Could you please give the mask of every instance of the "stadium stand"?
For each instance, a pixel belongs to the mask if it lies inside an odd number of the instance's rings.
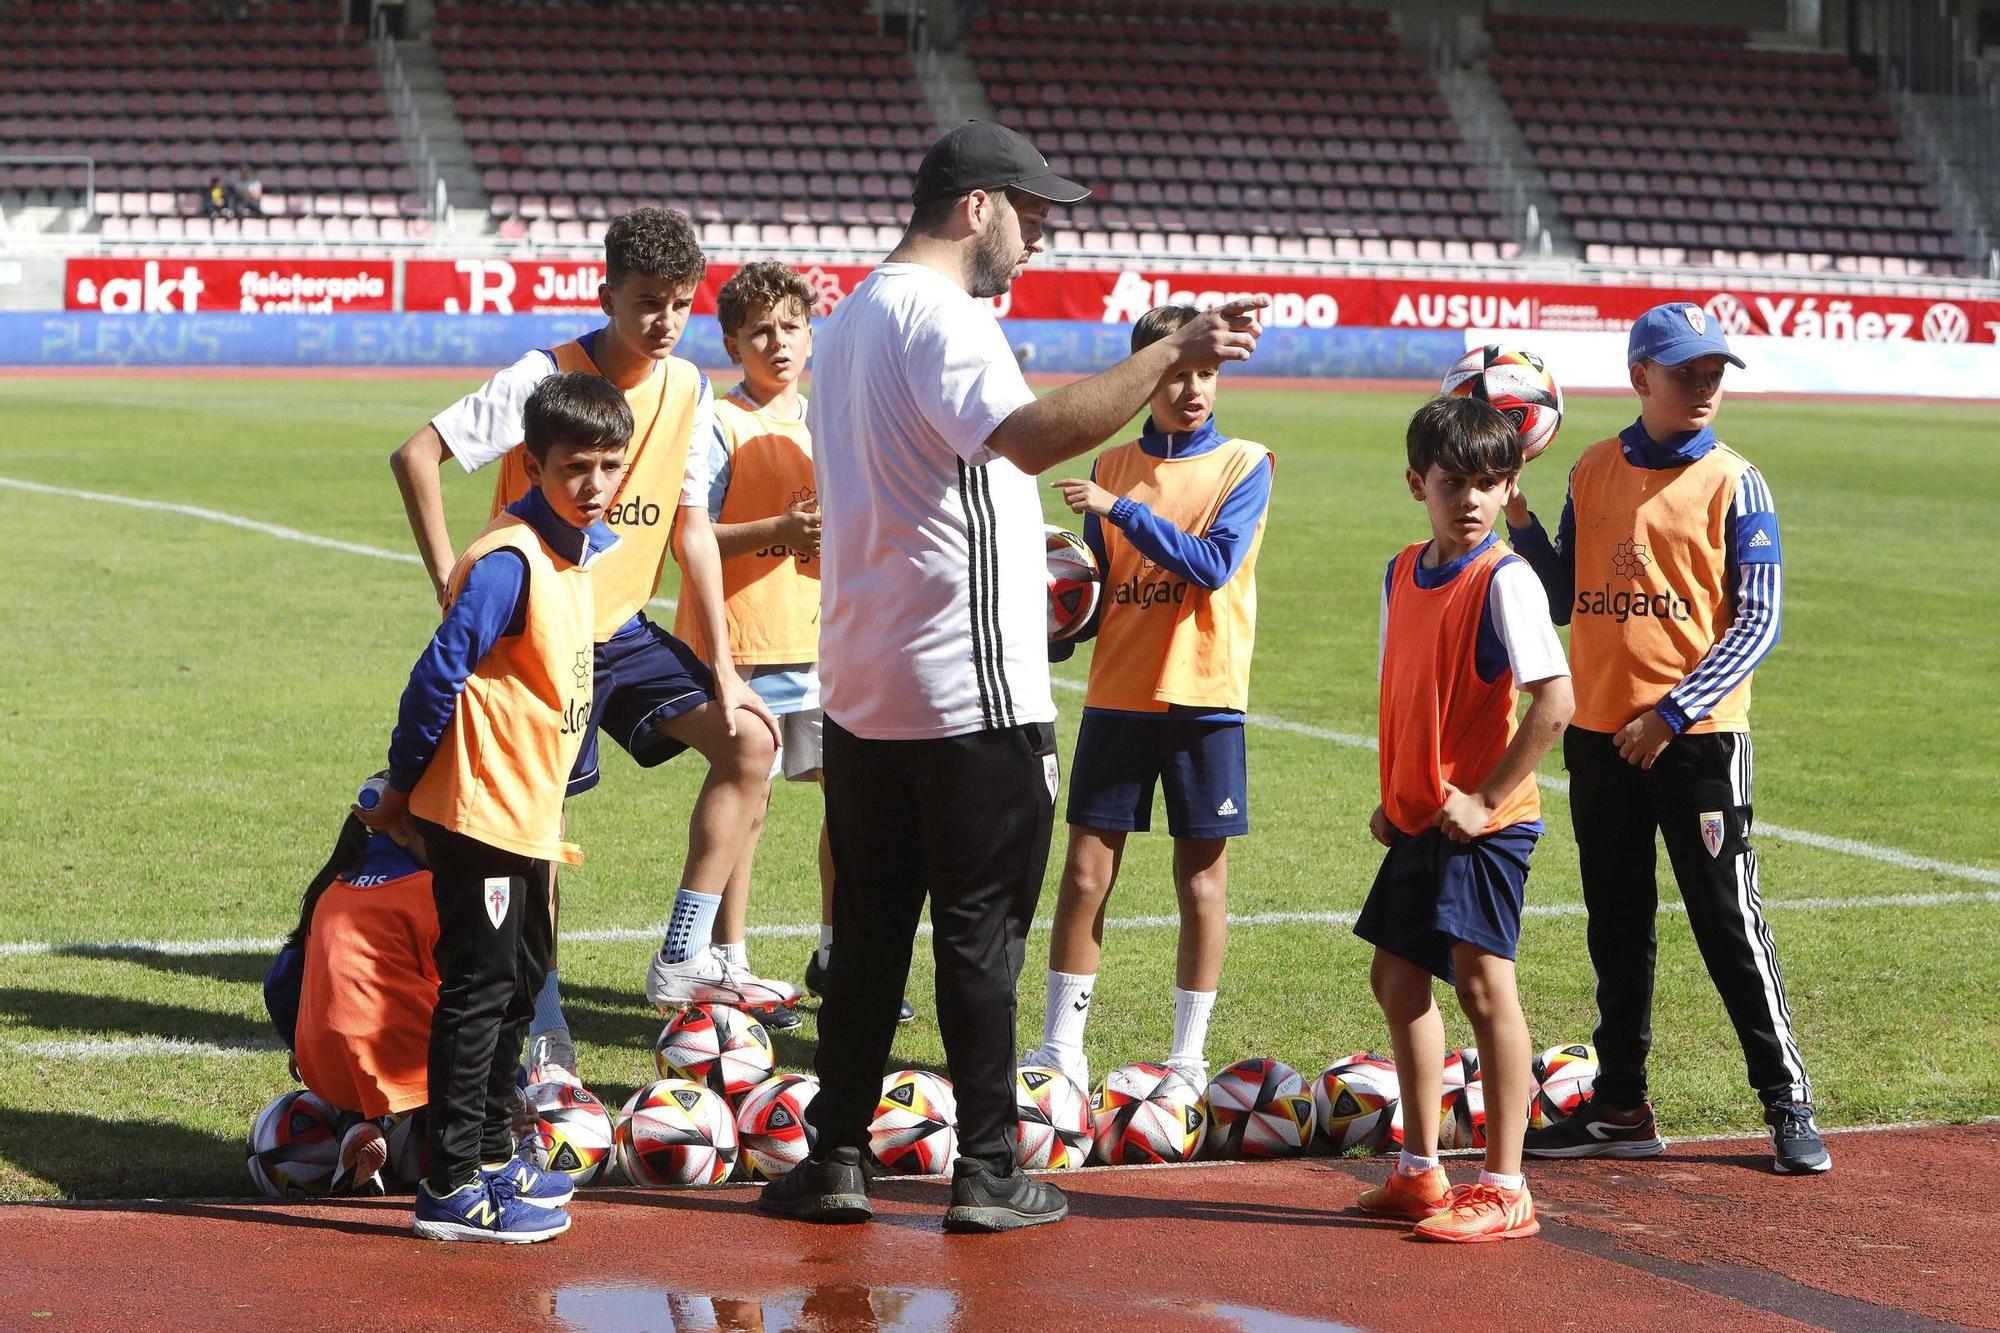
[[[106,238],[206,238],[400,239],[427,230],[424,210],[363,31],[328,21],[326,5],[247,4],[230,20],[215,6],[125,0],[39,1],[14,7],[0,39],[0,156],[88,157],[96,161],[95,208]],[[265,185],[260,216],[236,220],[203,217],[205,184],[247,162]],[[83,170],[73,165],[0,166],[0,189],[31,198],[82,192]]]
[[[1838,52],[1753,48],[1745,28],[1540,18],[1529,34],[1491,18],[1492,74],[1590,261],[1839,269],[1909,275],[1972,273],[1930,184],[1876,85]]]
[[[882,35],[866,0],[805,4],[736,1],[730,4],[644,4],[592,11],[566,6],[440,5],[433,34],[440,65],[502,234],[557,242],[595,240],[610,217],[645,202],[686,208],[713,238],[779,243],[883,245],[894,240],[910,175],[934,132],[930,111],[900,39]]]
[[[1093,186],[1094,199],[1066,213],[1088,250],[1137,248],[1144,232],[1172,251],[1491,260],[1519,253],[1512,234],[1422,58],[1405,50],[1384,12],[1248,2],[1223,6],[1187,0],[1128,0],[1087,9],[1041,0],[1015,0],[1002,15],[975,21],[967,46],[1001,120],[1022,127],[1068,173]]]

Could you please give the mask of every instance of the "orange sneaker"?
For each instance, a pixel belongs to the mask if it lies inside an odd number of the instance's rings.
[[[1460,1243],[1471,1243],[1531,1237],[1540,1233],[1528,1188],[1510,1191],[1486,1183],[1455,1187],[1446,1198],[1442,1211],[1417,1223],[1413,1233],[1420,1239]]]
[[[1357,1201],[1359,1208],[1366,1212],[1415,1220],[1431,1217],[1449,1206],[1447,1200],[1452,1188],[1442,1168],[1434,1167],[1426,1171],[1412,1174],[1394,1168],[1384,1185],[1363,1192]]]

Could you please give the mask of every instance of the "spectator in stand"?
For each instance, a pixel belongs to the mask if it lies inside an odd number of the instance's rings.
[[[248,163],[240,164],[235,175],[228,183],[227,190],[229,210],[232,216],[239,218],[261,216],[261,205],[264,189],[261,181]]]
[[[203,194],[203,207],[205,216],[212,218],[221,218],[230,216],[229,198],[228,193],[220,176],[212,176]]]

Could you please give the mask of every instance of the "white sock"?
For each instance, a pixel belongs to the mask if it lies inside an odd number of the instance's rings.
[[[1440,1163],[1437,1157],[1420,1156],[1404,1151],[1399,1156],[1398,1171],[1404,1174],[1411,1175],[1421,1174],[1437,1168]]]
[[[819,942],[816,952],[818,965],[822,968],[828,967],[830,960],[830,953],[833,940],[833,928],[830,924],[822,923],[819,928]]]
[[[1073,1063],[1081,1063],[1083,1056],[1083,1043],[1091,998],[1096,984],[1096,974],[1070,974],[1051,969],[1047,974],[1047,992],[1043,1048]]]
[[[747,941],[739,941],[728,944],[715,944],[714,948],[732,965],[747,971]]]
[[[1174,993],[1175,1014],[1172,1045],[1168,1059],[1170,1064],[1184,1064],[1205,1067],[1205,1046],[1207,1029],[1217,992],[1195,992],[1176,987]]]
[[[1490,1185],[1510,1191],[1518,1191],[1524,1188],[1525,1180],[1524,1175],[1505,1175],[1482,1170],[1479,1177],[1479,1184]]]

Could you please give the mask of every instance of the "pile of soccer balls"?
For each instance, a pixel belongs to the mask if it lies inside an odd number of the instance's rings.
[[[1110,1071],[1092,1095],[1053,1068],[1022,1067],[1016,1076],[1017,1161],[1032,1170],[1216,1159],[1273,1159],[1309,1152],[1374,1153],[1402,1147],[1403,1117],[1393,1060],[1366,1051],[1336,1059],[1311,1081],[1281,1061],[1259,1057],[1228,1065],[1203,1090],[1164,1064],[1135,1063]],[[524,1093],[533,1114],[532,1146],[539,1165],[568,1173],[579,1186],[611,1183],[615,1177],[650,1187],[686,1187],[775,1178],[805,1159],[814,1141],[805,1113],[820,1085],[810,1075],[774,1072],[775,1054],[763,1025],[735,1008],[695,1004],[673,1016],[655,1046],[659,1079],[634,1092],[615,1116],[591,1093],[567,1078],[534,1083]],[[303,1089],[282,1095],[259,1113],[250,1136],[249,1173],[269,1197],[323,1197],[335,1173],[344,1115]],[[948,1173],[957,1151],[957,1104],[949,1079],[928,1070],[904,1069],[887,1075],[870,1129],[870,1150],[884,1171],[900,1174]],[[1569,1115],[1594,1085],[1598,1065],[1593,1047],[1579,1043],[1552,1047],[1535,1056],[1526,1124],[1539,1127]],[[1484,1147],[1488,1114],[1475,1051],[1464,1050],[1445,1058],[1439,1139],[1441,1149]],[[407,1117],[389,1129],[389,1176],[412,1187],[423,1174],[421,1122]]]

